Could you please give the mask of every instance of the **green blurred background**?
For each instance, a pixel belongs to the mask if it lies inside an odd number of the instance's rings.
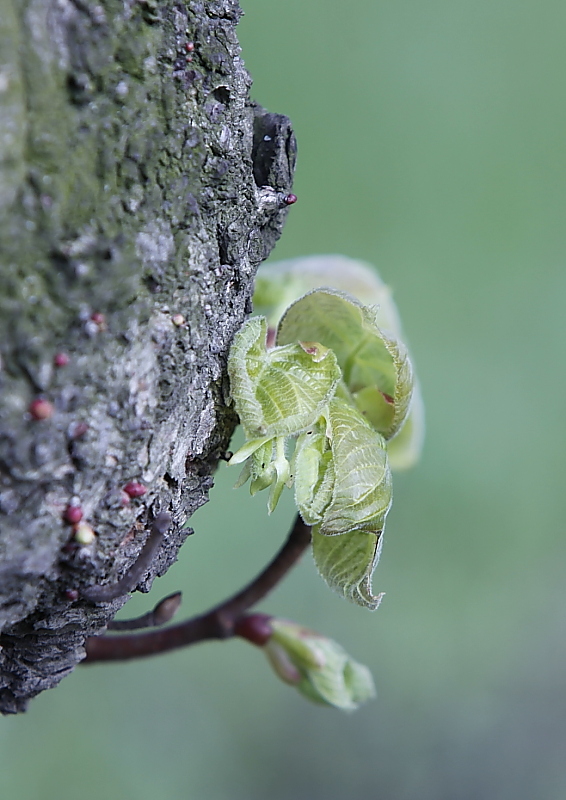
[[[411,473],[395,476],[395,499],[373,588],[388,593],[375,615],[338,600],[318,579],[309,557],[261,608],[296,619],[335,638],[374,672],[379,698],[352,715],[313,706],[272,676],[260,652],[242,642],[203,645],[152,661],[79,669],[57,689],[37,698],[25,716],[0,721],[0,797],[12,800],[130,799],[143,800],[340,800],[360,795],[387,800],[553,800],[566,797],[565,442],[565,325],[566,275],[564,267],[566,6],[547,0],[395,0],[284,0],[243,0],[245,15],[239,29],[245,61],[254,78],[254,98],[293,119],[300,148],[295,190],[299,197],[274,258],[337,252],[371,261],[394,288],[427,403],[428,438],[422,463]],[[153,598],[182,587],[185,614],[203,609],[242,584],[262,566],[283,539],[293,513],[289,501],[267,520],[264,498],[230,491],[238,471],[222,468],[209,504],[192,519],[198,533],[187,542],[178,564],[154,587]],[[149,608],[151,599],[137,596],[127,612]]]

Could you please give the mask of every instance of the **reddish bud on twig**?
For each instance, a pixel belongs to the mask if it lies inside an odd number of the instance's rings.
[[[255,636],[258,641],[268,633],[260,621],[250,623],[253,631],[247,631],[246,610],[258,602],[279,583],[304,552],[311,540],[310,529],[298,516],[286,542],[270,564],[249,584],[237,594],[204,614],[163,630],[134,635],[89,637],[86,642],[87,658],[81,663],[92,663],[96,661],[121,660],[156,654],[210,639],[224,639],[235,634]],[[160,514],[153,523],[153,530],[137,561],[129,571],[115,585],[99,587],[95,586],[83,591],[82,596],[96,603],[106,602],[130,591],[136,586],[161,543],[160,534],[172,520],[168,514]],[[265,615],[249,615],[261,618]]]
[[[273,630],[270,623],[272,618],[264,614],[248,614],[241,617],[236,623],[234,630],[235,634],[260,647],[266,644],[273,634]]]
[[[100,312],[93,312],[91,315],[90,319],[98,325],[102,327],[105,323],[105,315]]]
[[[290,193],[284,198],[284,202],[286,205],[290,205],[296,203],[298,198],[295,194]]]
[[[74,589],[67,589],[64,594],[65,594],[66,599],[70,601],[74,601],[78,600],[79,596],[79,594],[78,590]]]
[[[44,399],[38,398],[30,403],[28,410],[31,416],[36,420],[42,420],[52,418],[54,411],[54,407],[50,402]]]

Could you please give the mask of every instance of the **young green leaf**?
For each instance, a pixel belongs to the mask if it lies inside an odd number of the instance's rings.
[[[316,288],[331,287],[351,294],[366,306],[373,306],[377,308],[377,323],[380,328],[390,331],[398,338],[402,339],[401,326],[398,311],[391,295],[391,289],[382,281],[375,268],[365,262],[334,254],[326,254],[303,257],[275,262],[266,262],[260,266],[257,273],[253,300],[255,313],[266,316],[270,327],[275,328],[288,306],[305,294]]]
[[[322,519],[317,527],[320,533],[326,536],[337,536],[353,530],[358,530],[376,534],[383,530],[392,498],[391,475],[387,459],[386,445],[382,436],[371,428],[356,409],[340,399],[335,398],[329,405],[328,418],[334,475],[332,498],[322,515]]]
[[[232,398],[247,437],[252,438],[294,435],[306,429],[316,421],[324,407],[334,394],[340,377],[340,370],[335,355],[328,349],[312,341],[301,344],[295,343],[266,350],[267,324],[265,318],[251,318],[236,335],[230,353],[228,364]]]
[[[358,604],[371,609],[377,608],[382,597],[372,595],[371,578],[379,557],[384,526],[391,502],[391,479],[385,442],[382,436],[372,429],[356,409],[336,397],[328,407],[328,424],[334,477],[331,501],[319,513],[320,522],[313,515],[311,519],[315,522],[312,532],[313,554],[318,570],[328,585],[340,594]],[[309,512],[310,505],[303,503]],[[302,515],[304,510],[299,506]],[[300,457],[295,460],[300,463]]]
[[[400,340],[400,321],[388,290],[377,277],[358,264],[352,275],[338,283],[366,294],[382,308],[369,308],[351,295],[333,288],[316,288],[297,299],[296,292],[321,284],[320,257],[316,269],[280,269],[272,276],[267,266],[258,279],[255,303],[263,303],[272,323],[287,302],[293,301],[278,324],[275,349],[266,350],[267,320],[262,317],[248,321],[236,336],[229,358],[231,393],[248,441],[229,463],[246,462],[238,486],[251,477],[251,494],[271,486],[268,508],[271,513],[285,485],[295,482],[295,500],[304,523],[313,527],[313,555],[321,575],[334,590],[357,603],[374,610],[382,598],[372,594],[371,578],[379,557],[385,520],[391,504],[391,480],[388,451],[396,467],[405,468],[415,461],[420,452],[424,427],[422,401],[418,388],[413,389],[413,372],[407,352]],[[297,437],[291,468],[284,452],[287,438]],[[296,676],[296,670],[278,645],[280,661]],[[314,688],[311,681],[304,689],[306,694]],[[342,265],[347,259],[330,257]]]
[[[381,279],[375,268],[365,262],[333,254],[323,254],[262,264],[258,270],[254,298],[254,307],[257,313],[266,315],[270,328],[275,328],[289,305],[311,290],[322,287],[330,287],[347,292],[355,297],[366,306],[372,306],[375,310],[375,321],[380,330],[392,335],[395,339],[404,341],[399,314],[390,289]],[[392,469],[408,469],[419,459],[424,439],[424,407],[419,385],[415,379],[413,395],[406,421],[398,434],[389,443],[390,462]],[[370,398],[358,395],[358,407]],[[377,411],[385,400],[377,397]]]
[[[251,478],[250,491],[252,496],[262,490],[271,487],[268,503],[268,513],[270,514],[274,511],[285,485],[291,487],[291,474],[290,465],[285,453],[285,437],[260,438],[249,442],[233,455],[229,462],[229,465],[245,462],[234,488],[239,488]]]
[[[332,589],[342,596],[361,606],[374,611],[379,605],[384,594],[372,594],[371,579],[379,559],[382,542],[381,532],[375,534],[354,530],[339,536],[326,536],[320,533],[319,525],[312,528],[312,544],[314,561],[322,577]]]
[[[305,339],[320,342],[335,353],[342,372],[343,380],[354,402],[373,426],[388,439],[392,438],[400,429],[408,413],[413,385],[412,368],[404,345],[378,328],[375,319],[375,313],[351,296],[333,289],[325,288],[314,290],[298,300],[285,312],[278,326],[276,342],[279,346]]]
[[[424,405],[419,383],[415,382],[413,393],[408,415],[404,424],[398,434],[388,442],[388,453],[390,465],[393,470],[403,470],[408,469],[418,462],[423,448],[425,429],[425,418]]]
[[[326,434],[324,417],[320,422],[308,431],[298,437],[293,458],[292,472],[294,477],[295,493],[295,501],[302,518],[306,524],[313,525],[321,521],[323,513],[331,501],[335,478],[333,456],[330,446],[330,442]]]

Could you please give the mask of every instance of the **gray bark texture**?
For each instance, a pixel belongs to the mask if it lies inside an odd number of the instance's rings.
[[[138,590],[145,591],[173,563],[190,530],[181,526],[207,498],[217,460],[224,453],[237,420],[227,401],[226,359],[232,338],[250,310],[255,271],[282,232],[296,149],[288,119],[266,112],[249,100],[250,79],[243,65],[235,29],[241,12],[235,0],[0,0],[0,709],[4,714],[24,711],[29,698],[57,684],[84,656],[84,638],[100,633],[129,596],[98,605],[80,598],[87,587],[115,582],[134,563],[147,538],[151,521],[161,510],[170,512],[174,521]],[[92,544],[78,544],[65,509],[78,504],[96,535]],[[122,488],[132,480],[147,486],[147,494],[130,500]],[[47,418],[37,418],[37,400],[47,400]]]

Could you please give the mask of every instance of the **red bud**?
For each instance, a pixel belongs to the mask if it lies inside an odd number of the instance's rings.
[[[60,353],[55,354],[53,361],[56,367],[63,367],[68,365],[70,361],[69,355],[63,352],[58,352]]]
[[[271,638],[273,631],[270,623],[272,618],[264,614],[247,614],[240,618],[237,623],[234,630],[235,634],[258,646],[263,646]]]
[[[54,410],[53,406],[49,401],[39,398],[30,403],[28,410],[32,417],[37,420],[43,420],[52,417]]]
[[[140,497],[147,493],[147,487],[142,484],[138,482],[129,482],[123,487],[123,491],[131,498]]]
[[[64,513],[65,520],[71,524],[75,524],[80,522],[83,517],[83,511],[80,506],[68,505]]]

